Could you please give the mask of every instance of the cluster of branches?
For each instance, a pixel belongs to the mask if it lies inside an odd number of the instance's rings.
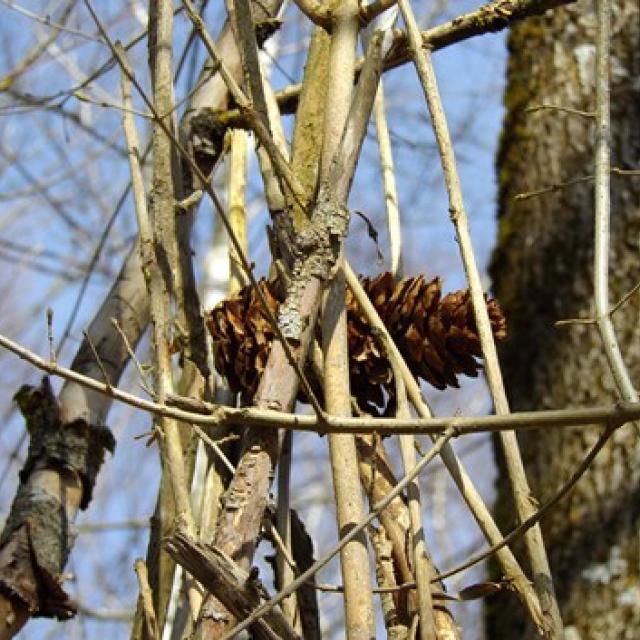
[[[173,4],[166,0],[150,3],[148,39],[152,92],[150,96],[127,59],[127,48],[112,38],[90,0],[83,0],[122,77],[122,120],[138,228],[138,238],[68,370],[1,336],[0,344],[37,367],[66,379],[57,399],[46,381],[39,389],[23,388],[17,398],[32,438],[21,484],[0,542],[0,637],[13,637],[33,614],[67,618],[76,610],[60,582],[73,539],[68,526],[88,504],[105,449],[113,448],[113,438],[104,425],[112,401],[123,401],[153,414],[163,476],[146,559],[136,567],[141,590],[133,637],[159,638],[164,632],[172,590],[185,594],[174,620],[173,637],[230,638],[249,627],[257,637],[320,637],[314,575],[334,556],[340,553],[347,637],[368,638],[375,636],[373,594],[379,591],[389,636],[458,637],[459,631],[444,601],[480,597],[505,588],[513,591],[542,635],[561,639],[562,626],[538,521],[578,480],[615,428],[640,414],[613,335],[606,285],[608,148],[602,135],[596,168],[598,237],[597,318],[625,404],[616,407],[510,415],[478,268],[472,246],[452,144],[430,52],[559,6],[563,0],[497,0],[437,28],[421,33],[409,1],[378,1],[362,6],[357,0],[323,3],[299,0],[295,4],[314,24],[303,83],[275,93],[261,66],[259,52],[264,40],[277,28],[281,1],[227,0],[228,18],[216,42],[190,0],[180,3],[209,55],[178,125],[173,86]],[[415,67],[438,145],[453,224],[467,279],[496,417],[435,419],[404,359],[350,267],[343,247],[349,224],[348,198],[369,119],[375,117],[383,162],[390,228],[397,229],[397,198],[385,122],[382,71],[410,61]],[[193,219],[203,196],[210,198],[231,242],[231,293],[247,282],[253,287],[276,336],[252,408],[225,407],[221,386],[213,383],[190,242]],[[340,542],[315,562],[307,533],[289,506],[290,433],[300,428],[328,434]],[[443,574],[434,569],[423,533],[419,473],[439,454],[489,545],[488,551]],[[593,422],[604,425],[602,437],[552,500],[538,509],[531,498],[514,429],[576,426]],[[345,299],[347,285],[373,328],[394,372],[396,418],[354,417],[349,385]],[[450,444],[451,437],[480,430],[499,431],[520,524],[508,537],[502,533]],[[270,312],[247,255],[244,205],[246,130],[253,134],[271,222],[272,268],[288,282],[277,318]],[[503,574],[502,583],[487,583],[453,596],[445,594],[443,579],[493,554]],[[251,566],[256,548],[263,535],[276,544],[276,596],[270,597]],[[135,91],[152,123],[152,175],[146,188],[132,98]],[[188,444],[196,433],[211,454],[198,510],[192,504],[194,457]],[[128,360],[135,360],[151,400],[142,399],[116,387]],[[212,174],[227,149],[231,158],[229,206],[225,208],[212,185]],[[133,352],[149,323],[154,347],[153,385]],[[601,34],[598,127],[607,128],[606,83],[607,34]],[[392,473],[382,434],[398,434],[403,468],[402,480]],[[535,577],[532,583],[508,545],[518,536],[524,536],[527,560]],[[321,404],[304,372],[309,361],[322,379],[325,404]],[[300,417],[293,410],[301,388],[316,415]],[[291,149],[286,141],[281,116],[290,111],[296,116]],[[430,433],[433,447],[417,459],[415,433]],[[367,534],[374,552],[378,589],[371,584]],[[392,266],[399,269],[399,241],[392,231]],[[278,468],[278,502],[273,509],[269,491]],[[180,351],[181,379],[175,384],[174,352]],[[231,451],[225,444],[242,434],[242,446]],[[359,61],[355,52],[361,35],[366,55]],[[176,561],[183,568],[181,588],[176,577]],[[363,487],[371,503],[367,512],[362,501]],[[601,0],[602,22],[606,25],[607,4]],[[406,30],[394,29],[399,14]]]

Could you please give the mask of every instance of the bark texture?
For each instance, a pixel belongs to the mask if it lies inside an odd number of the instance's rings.
[[[545,109],[527,113],[526,108],[545,104],[592,112],[595,108],[595,12],[593,3],[582,1],[514,26],[509,39],[510,54],[505,99],[507,113],[498,158],[499,194],[499,237],[491,268],[496,294],[507,316],[510,334],[502,349],[502,361],[513,410],[524,410],[587,406],[613,400],[617,395],[603,352],[602,344],[594,325],[553,326],[557,320],[593,315],[593,181],[586,180],[531,198],[515,198],[519,194],[561,184],[593,173],[593,119],[565,111]],[[640,440],[637,429],[629,424],[618,431],[570,496],[542,523],[563,620],[572,637],[585,639],[636,638],[640,625],[639,555],[640,495]],[[613,5],[612,44],[612,166],[624,169],[640,167],[640,18],[637,0],[621,0]],[[534,494],[544,502],[565,480],[598,437],[597,429],[519,434]],[[611,260],[610,277],[612,304],[640,280],[639,241],[640,221],[640,179],[612,175]],[[640,377],[640,299],[636,296],[614,315],[614,323],[632,379]],[[506,607],[499,597],[488,606],[488,638],[536,638],[532,629],[526,627],[519,608]],[[499,510],[505,527],[516,524],[505,475],[499,483]]]

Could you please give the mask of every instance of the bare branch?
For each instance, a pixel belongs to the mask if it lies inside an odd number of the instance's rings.
[[[602,339],[606,358],[620,395],[625,401],[638,402],[638,394],[631,379],[622,355],[613,324],[609,304],[609,255],[610,233],[610,143],[610,89],[609,85],[611,12],[610,0],[597,0],[596,71],[596,121],[594,166],[595,180],[595,207],[594,298],[597,326]]]
[[[165,547],[175,560],[191,573],[222,601],[226,608],[238,618],[248,620],[252,611],[264,607],[266,592],[259,580],[256,572],[247,573],[235,564],[229,556],[219,549],[202,544],[184,532],[179,531],[166,541]],[[250,623],[255,623],[254,632],[261,640],[279,638],[286,640],[300,640],[300,636],[291,627],[280,611],[270,607],[262,616],[254,618]]]
[[[62,377],[107,398],[109,402],[116,400],[154,415],[170,417],[182,422],[208,426],[219,426],[239,424],[310,431],[322,434],[334,432],[341,433],[378,433],[384,435],[395,435],[406,433],[438,435],[448,428],[454,428],[457,435],[517,429],[556,429],[585,427],[597,424],[619,426],[640,418],[640,403],[621,402],[615,405],[587,408],[513,413],[502,416],[463,417],[459,416],[439,418],[426,417],[406,419],[386,418],[345,418],[326,416],[321,417],[294,414],[267,409],[249,408],[234,408],[181,397],[171,397],[166,400],[172,404],[190,408],[186,410],[143,399],[114,387],[109,389],[105,383],[67,368],[52,363],[6,337],[0,334],[0,345],[36,367],[50,374]],[[471,508],[475,513],[482,508],[475,505]],[[455,458],[455,464],[461,469],[461,463]],[[465,476],[464,480],[470,484],[470,479]]]
[[[335,16],[330,38],[328,65],[332,72],[328,78],[325,102],[320,173],[321,189],[336,189],[332,174],[333,167],[344,172],[344,165],[337,156],[341,148],[340,143],[351,106],[355,72],[356,51],[359,29],[357,0],[349,0],[329,6],[335,7]],[[351,416],[351,402],[344,271],[341,267],[344,262],[344,253],[337,258],[335,273],[327,275],[327,284],[322,311],[323,385],[326,410],[330,415]],[[344,602],[346,628],[350,638],[364,640],[373,636],[375,628],[370,576],[370,563],[364,530],[340,551],[340,564],[345,593]],[[358,459],[354,436],[346,434],[329,434],[329,449],[339,531],[350,530],[365,515],[358,471]],[[367,57],[375,52],[375,42]],[[346,200],[346,195],[340,198],[340,202]]]

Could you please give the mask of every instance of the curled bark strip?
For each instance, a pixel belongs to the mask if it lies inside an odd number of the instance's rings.
[[[91,425],[79,419],[65,424],[61,418],[60,408],[46,376],[38,389],[24,385],[16,394],[15,398],[25,419],[30,441],[27,459],[20,473],[20,484],[0,541],[0,592],[24,606],[33,615],[66,619],[75,615],[76,607],[61,587],[61,574],[76,536],[73,524],[78,509],[85,509],[91,501],[93,487],[106,450],[113,452],[115,441],[109,429],[103,426]]]

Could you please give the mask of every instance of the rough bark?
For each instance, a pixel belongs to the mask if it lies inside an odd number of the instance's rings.
[[[594,110],[595,15],[593,3],[581,2],[514,26],[509,39],[510,56],[505,100],[507,111],[498,159],[499,191],[499,238],[491,269],[496,293],[508,319],[510,335],[502,350],[502,362],[514,411],[594,405],[617,397],[595,325],[553,326],[557,320],[592,315],[593,185],[589,180],[554,189],[536,197],[514,198],[519,195],[593,174],[592,118],[556,109],[524,111],[543,104],[590,112]],[[636,638],[640,620],[637,591],[640,457],[640,440],[634,426],[628,425],[618,431],[571,495],[542,523],[562,615],[568,631],[583,639]],[[640,116],[640,23],[637,0],[623,0],[614,4],[612,39],[612,166],[627,169],[640,165],[640,134],[637,126]],[[561,485],[598,436],[598,429],[520,434],[525,462],[535,495],[544,501]],[[640,222],[640,183],[636,177],[612,175],[611,274],[612,304],[640,280],[637,256]],[[614,325],[633,379],[640,375],[638,314],[640,303],[636,296],[614,315]],[[525,625],[519,609],[501,607],[501,598],[495,598],[488,613],[489,638],[536,637]],[[505,479],[499,483],[499,508],[505,524],[514,525]]]

